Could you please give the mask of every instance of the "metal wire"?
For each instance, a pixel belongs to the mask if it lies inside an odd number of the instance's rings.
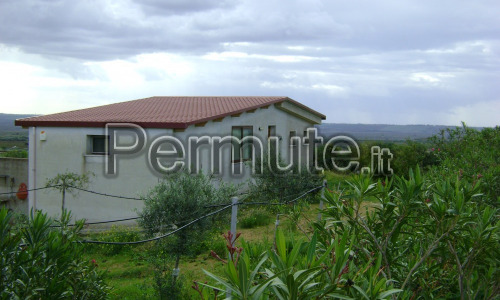
[[[77,241],[80,243],[98,244],[121,245],[126,245],[139,244],[153,241],[162,239],[174,234],[179,231],[203,219],[221,212],[233,206],[240,205],[258,205],[256,204],[265,205],[284,205],[292,203],[298,200],[306,195],[319,189],[324,187],[323,185],[314,188],[306,192],[292,200],[281,203],[257,202],[238,202],[234,204],[230,204],[220,209],[208,214],[198,218],[180,227],[175,230],[163,235],[156,237],[144,240],[129,242],[109,242],[101,241],[85,240]]]
[[[126,245],[139,244],[162,239],[174,234],[183,229],[190,226],[195,223],[210,216],[217,214],[233,206],[242,205],[286,205],[297,201],[308,194],[324,187],[325,186],[321,185],[303,193],[299,196],[291,200],[279,203],[265,202],[239,202],[235,203],[206,206],[203,208],[217,207],[224,206],[224,207],[213,212],[209,213],[190,222],[166,234],[152,238],[138,241],[126,242],[112,242],[88,240],[75,241],[79,243],[97,244],[120,245]],[[83,191],[104,196],[134,200],[143,200],[143,199],[121,196],[105,194],[71,186],[68,187],[77,189]],[[139,217],[132,217],[130,218],[84,223],[84,225],[104,224],[139,219]],[[60,186],[59,184],[55,186],[50,186],[29,190],[31,191],[38,190]],[[62,227],[59,225],[54,225],[50,227]],[[71,224],[67,226],[74,226],[77,224]],[[10,193],[1,193],[4,194],[12,194]]]
[[[119,222],[131,220],[135,220],[140,218],[138,217],[131,217],[129,218],[120,219],[112,220],[101,221],[93,222],[84,222],[83,226],[84,225],[90,225],[101,224]],[[61,225],[53,225],[49,227],[51,227],[55,228],[62,227]],[[66,226],[75,226],[78,224],[69,224]]]
[[[59,187],[61,185],[55,185],[53,186],[49,186],[37,188],[27,190],[23,191],[20,192],[28,192],[32,191],[41,190],[49,188]],[[6,192],[0,193],[0,195],[4,195],[15,194],[19,192],[20,191],[16,191],[12,192]]]
[[[108,242],[100,241],[86,240],[76,241],[79,243],[100,244],[119,245],[126,245],[139,244],[153,241],[162,239],[174,234],[179,231],[203,219],[221,212],[233,206],[232,204],[225,206],[225,207],[208,214],[198,218],[180,227],[175,230],[163,235],[156,237],[144,240],[129,242]]]
[[[88,190],[85,189],[72,186],[69,186],[67,187],[71,188],[86,192],[103,196],[117,198],[131,200],[135,200],[142,201],[145,199],[130,197],[115,195],[114,195]]]

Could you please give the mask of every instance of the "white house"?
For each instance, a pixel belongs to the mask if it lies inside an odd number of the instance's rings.
[[[99,193],[136,197],[144,194],[164,176],[163,171],[175,163],[207,172],[213,172],[214,141],[207,141],[215,137],[238,137],[253,136],[262,141],[263,153],[267,153],[268,137],[278,136],[281,157],[288,162],[290,149],[307,148],[302,145],[289,145],[290,136],[303,136],[304,131],[325,119],[324,115],[287,97],[152,97],[74,111],[15,120],[15,124],[29,129],[29,189],[43,187],[48,179],[65,172],[85,173],[91,171],[94,175],[88,189]],[[90,221],[109,220],[136,216],[135,210],[142,207],[141,201],[107,197],[82,191],[75,196],[67,195],[65,205],[78,219],[85,218]],[[244,146],[246,142],[231,147],[231,142],[220,148],[220,173],[223,180],[241,182],[251,178],[250,164],[260,152],[253,141],[252,147]],[[59,215],[61,206],[61,194],[55,190],[46,189],[29,192],[29,207],[46,211],[51,215]],[[131,125],[124,125],[120,130],[110,131],[110,123],[120,124],[125,123],[141,127],[133,133]],[[242,173],[239,177],[230,173],[233,169]],[[180,141],[181,146],[175,146],[175,140]],[[198,153],[200,157],[191,156],[190,153]],[[111,155],[114,160],[109,164]]]

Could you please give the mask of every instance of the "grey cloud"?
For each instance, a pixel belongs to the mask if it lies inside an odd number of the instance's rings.
[[[439,118],[457,107],[480,101],[498,101],[500,74],[500,23],[497,16],[500,6],[498,1],[443,0],[439,1],[368,1],[249,1],[186,1],[134,0],[113,5],[103,1],[50,1],[19,0],[0,2],[0,44],[45,57],[33,63],[69,74],[74,78],[95,78],[105,80],[105,75],[85,66],[81,62],[121,59],[133,61],[133,57],[140,54],[161,52],[174,53],[191,62],[195,69],[182,88],[174,89],[175,93],[217,95],[287,95],[307,103],[334,118],[328,121],[346,121],[353,116],[371,116],[373,122],[402,123],[406,120],[429,119],[439,123]],[[160,87],[174,79],[161,70],[148,67],[137,71],[149,82],[154,82],[159,88],[152,94],[171,94],[172,90]],[[240,52],[239,56],[224,58],[223,52]],[[210,55],[219,56],[220,60],[210,60]]]
[[[300,44],[316,47],[333,47],[368,51],[423,49],[447,46],[463,40],[473,39],[492,39],[497,37],[499,32],[493,7],[499,5],[492,2],[488,4],[448,1],[430,2],[414,1],[401,3],[392,1],[329,2],[317,1],[299,1],[289,2],[285,5],[280,1],[252,1],[240,2],[218,1],[166,1],[152,0],[123,3],[117,7],[98,1],[48,1],[20,0],[1,2],[0,14],[3,24],[0,29],[0,43],[18,47],[28,52],[48,55],[79,58],[87,60],[100,60],[129,57],[142,53],[163,51],[168,52],[179,52],[204,53],[220,49],[224,42],[253,42],[257,44],[271,44],[281,47],[285,44]]]
[[[221,8],[226,9],[234,6],[238,2],[234,1],[208,0],[194,0],[190,1],[180,0],[172,0],[168,1],[160,0],[135,0],[136,5],[144,12],[146,16],[157,16],[180,15],[204,11]]]

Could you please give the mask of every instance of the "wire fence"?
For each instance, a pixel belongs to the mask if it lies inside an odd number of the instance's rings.
[[[196,218],[193,220],[165,234],[151,238],[137,241],[123,242],[114,242],[90,240],[83,240],[77,241],[78,243],[97,244],[120,245],[128,245],[141,244],[162,239],[172,235],[206,218],[220,213],[230,208],[233,208],[233,212],[231,220],[231,228],[236,228],[237,218],[236,220],[237,213],[236,213],[239,206],[250,206],[254,205],[265,206],[267,205],[272,206],[287,205],[292,204],[305,197],[306,196],[319,190],[327,188],[325,181],[323,185],[315,187],[304,192],[286,196],[282,200],[287,198],[296,197],[290,200],[277,202],[267,202],[263,201],[255,202],[246,202],[237,197],[233,197],[232,202],[220,204],[203,206],[206,208],[221,208]],[[130,200],[145,200],[142,198],[130,197],[99,192],[68,185],[65,189],[74,189],[89,193],[106,197],[116,198]],[[119,219],[90,222],[83,222],[85,226],[90,225],[105,224],[137,220],[141,217],[128,217]],[[30,189],[24,191],[26,192],[42,190],[52,188],[58,188],[62,185],[51,185],[53,186],[48,186]],[[242,196],[249,195],[249,192],[238,193],[238,196]],[[0,195],[13,194],[18,192],[9,192],[7,193],[0,193]],[[58,228],[62,225],[52,225],[53,228]],[[75,226],[78,224],[69,224],[65,226]],[[320,207],[322,207],[322,198],[321,200]],[[277,224],[279,223],[277,219]]]
[[[109,194],[93,191],[77,187],[73,186],[68,186],[68,188],[70,188],[82,191],[89,193],[107,197],[123,199],[129,200],[133,200],[144,201],[144,199],[142,198],[131,197],[116,195]]]
[[[99,244],[118,245],[127,245],[140,244],[153,241],[159,240],[167,237],[174,234],[183,229],[190,226],[199,221],[208,217],[219,213],[231,207],[233,205],[232,204],[225,207],[205,215],[194,220],[170,232],[163,235],[148,239],[138,241],[126,242],[108,242],[104,241],[82,240],[77,242],[82,243]]]
[[[8,192],[4,192],[0,193],[0,195],[8,195],[17,194],[19,192],[27,192],[41,190],[52,188],[60,187],[60,185],[53,185],[51,186],[47,186],[36,188],[24,190]]]
[[[93,222],[84,222],[83,225],[92,225],[103,224],[121,222],[133,220],[136,220],[140,218],[141,217],[130,217],[128,218],[118,219],[114,220],[110,220]],[[57,228],[62,226],[60,225],[53,225],[50,227],[54,227]],[[65,226],[70,226],[70,227],[78,225],[76,224],[69,224]]]
[[[221,208],[215,211],[209,213],[203,216],[197,218],[182,226],[181,226],[170,232],[153,238],[136,241],[126,242],[111,242],[103,241],[87,240],[83,240],[79,241],[80,243],[97,244],[122,245],[127,245],[140,244],[153,241],[159,240],[165,238],[178,232],[183,229],[192,225],[210,216],[212,216],[222,212],[230,208],[236,208],[237,211],[238,206],[251,205],[288,205],[296,202],[309,194],[324,188],[326,185],[322,185],[302,193],[297,197],[291,200],[283,202],[278,203],[272,202],[241,202],[237,200],[225,205]],[[235,228],[237,221],[236,217],[238,213],[233,213],[231,220],[231,228]],[[234,231],[233,236],[236,235]],[[237,199],[236,197],[232,199]]]

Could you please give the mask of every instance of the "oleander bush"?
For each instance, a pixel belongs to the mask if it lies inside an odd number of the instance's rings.
[[[433,178],[454,177],[459,177],[461,181],[465,181],[471,184],[480,182],[482,190],[489,196],[487,199],[491,205],[498,207],[500,200],[500,127],[490,128],[483,128],[481,131],[467,127],[464,122],[462,127],[444,130],[438,135],[431,138],[432,146],[430,150],[436,155],[439,165],[431,169],[430,174]]]
[[[324,219],[314,223],[315,231],[304,240],[287,239],[281,230],[277,232],[274,246],[269,249],[260,249],[260,255],[256,255],[256,248],[245,242],[238,248],[229,232],[226,237],[230,260],[226,260],[228,254],[212,255],[225,264],[224,274],[220,275],[204,271],[213,280],[208,283],[197,282],[193,287],[203,300],[224,297],[228,290],[234,299],[320,299],[324,298],[345,299],[494,299],[500,292],[500,233],[499,211],[485,198],[489,197],[480,181],[473,183],[451,176],[438,179],[422,175],[418,167],[406,177],[395,176],[391,179],[377,180],[367,176],[354,176],[346,182],[347,188],[338,191],[326,192],[326,208],[322,211]]]
[[[78,234],[83,226],[83,222],[77,222],[76,226],[67,226],[71,217],[69,213],[64,212],[60,220],[55,220],[40,212],[32,212],[26,225],[15,228],[11,222],[13,214],[5,209],[0,209],[0,299],[106,299],[109,289],[103,280],[103,274],[99,271],[96,261],[83,261],[81,257],[83,246],[77,242]]]

